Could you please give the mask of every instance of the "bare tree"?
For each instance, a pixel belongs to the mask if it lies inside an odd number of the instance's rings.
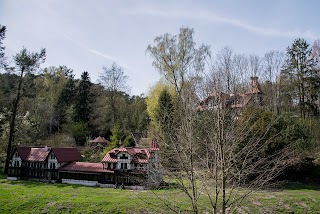
[[[253,54],[249,55],[249,69],[251,73],[252,76],[258,76],[260,74],[262,65],[261,61],[262,61],[260,56],[258,55]]]
[[[279,51],[270,51],[264,55],[263,62],[265,70],[265,78],[267,81],[267,86],[265,89],[265,95],[266,93],[265,100],[266,104],[268,104],[270,110],[278,113],[279,112],[280,92],[280,72],[284,62],[284,53]]]
[[[104,72],[100,74],[100,78],[99,82],[104,86],[107,91],[107,98],[112,111],[113,119],[113,125],[116,123],[118,115],[117,102],[117,94],[122,92],[126,92],[130,89],[129,88],[127,84],[128,76],[125,75],[124,72],[123,68],[119,66],[115,63],[114,62],[110,68],[106,67],[103,67]]]
[[[227,46],[223,48],[222,48],[216,57],[217,59],[217,65],[219,70],[225,74],[226,86],[226,92],[229,93],[229,94],[235,92],[231,89],[231,85],[234,85],[234,75],[232,61],[233,63],[232,57],[233,59],[233,52],[231,48]]]
[[[1,45],[3,44],[2,41],[5,37],[6,30],[6,26],[4,26],[0,25],[0,68],[4,67],[6,63],[5,62],[5,58],[4,51],[5,47]]]
[[[179,108],[179,110],[184,112],[179,114],[178,122],[167,122],[163,124],[166,128],[161,130],[166,132],[158,136],[160,145],[165,148],[162,154],[162,162],[163,170],[172,183],[189,199],[190,203],[188,211],[195,213],[199,213],[204,208],[199,206],[199,200],[204,199],[211,201],[206,208],[216,213],[221,212],[226,213],[228,209],[236,210],[252,192],[256,191],[264,186],[273,179],[279,175],[286,166],[291,154],[291,149],[285,146],[268,154],[265,149],[271,147],[277,134],[272,132],[277,121],[277,119],[270,120],[265,126],[257,126],[261,121],[254,121],[256,115],[252,114],[249,118],[241,117],[239,118],[236,110],[224,108],[222,104],[224,101],[222,96],[217,96],[215,100],[217,108],[211,110],[200,112],[196,112],[190,107],[194,100],[190,99],[193,96],[188,96],[184,98],[189,104]],[[176,213],[184,211],[182,207],[186,205],[173,199],[172,193],[163,192],[163,195],[156,194],[160,200],[164,203],[167,208]],[[225,86],[224,72],[217,72],[215,69],[212,75],[212,83],[211,88],[215,91],[221,91]],[[162,116],[175,120],[176,112],[166,111]]]

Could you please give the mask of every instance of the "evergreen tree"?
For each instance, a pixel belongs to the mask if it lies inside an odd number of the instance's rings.
[[[81,76],[81,79],[78,87],[77,88],[77,93],[75,98],[74,115],[74,122],[83,122],[88,123],[89,121],[92,109],[91,110],[92,96],[91,91],[90,91],[92,83],[90,81],[89,73],[87,72],[83,72]]]
[[[291,92],[293,101],[294,104],[296,99],[299,105],[299,109],[300,117],[304,119],[309,108],[311,114],[318,115],[318,108],[316,104],[316,100],[318,100],[314,91],[318,89],[319,85],[320,77],[315,72],[314,66],[316,65],[316,61],[312,55],[312,50],[309,45],[304,39],[298,38],[293,42],[292,46],[287,48],[287,58],[286,65],[282,73],[285,78],[289,80],[294,86],[295,91]]]
[[[75,86],[73,71],[72,69],[69,69],[65,66],[60,66],[60,69],[64,72],[66,79],[67,77],[67,82],[58,98],[57,105],[56,103],[55,110],[55,115],[57,120],[58,130],[59,131],[64,124],[67,123],[67,111],[68,109],[72,104],[74,100]]]

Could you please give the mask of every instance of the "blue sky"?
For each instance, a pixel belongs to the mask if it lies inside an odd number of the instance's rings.
[[[185,1],[163,0],[156,1],[146,0],[125,1],[93,0],[27,0],[0,0],[0,24],[7,26],[7,37],[4,41],[6,48],[6,55],[10,57],[19,51],[24,46],[33,51],[39,51],[42,47],[47,49],[47,59],[43,67],[65,65],[74,70],[78,79],[83,71],[88,71],[93,82],[97,82],[103,66],[109,67],[114,61],[124,68],[125,72],[129,77],[128,83],[131,88],[131,95],[146,94],[150,86],[160,79],[159,75],[152,66],[152,60],[145,51],[148,45],[153,43],[153,39],[157,36],[166,33],[177,34],[181,26],[195,29],[195,41],[199,44],[204,43],[210,45],[213,53],[218,52],[223,46],[230,46],[236,53],[255,54],[262,55],[271,50],[284,50],[296,38],[300,37],[304,38],[311,44],[320,37],[320,1],[314,0],[305,1],[287,0],[275,0],[261,1],[257,0],[193,1]]]

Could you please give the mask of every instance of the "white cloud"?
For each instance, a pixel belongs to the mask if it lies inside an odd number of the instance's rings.
[[[149,8],[139,8],[134,10],[123,11],[128,15],[144,15],[171,18],[185,19],[198,20],[216,23],[221,23],[230,25],[238,27],[246,30],[250,32],[263,35],[283,37],[287,37],[294,38],[299,37],[308,38],[314,40],[318,39],[320,35],[316,35],[312,32],[308,30],[306,31],[302,31],[294,30],[296,31],[288,30],[282,30],[261,26],[257,26],[238,19],[231,18],[217,14],[213,12],[206,11],[206,10],[188,12],[190,11],[169,11],[157,10]]]

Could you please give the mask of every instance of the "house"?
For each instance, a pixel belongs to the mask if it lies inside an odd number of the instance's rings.
[[[113,149],[107,153],[100,163],[79,162],[81,157],[79,151],[75,148],[62,148],[40,147],[23,147],[17,146],[12,153],[9,170],[8,179],[12,180],[33,178],[55,180],[59,182],[73,184],[79,184],[91,186],[113,187],[117,185],[141,186],[150,187],[159,185],[162,180],[162,174],[159,165],[160,159],[158,143],[155,140],[151,140],[148,147],[122,147]]]
[[[129,184],[137,184],[146,183],[148,186],[159,185],[162,179],[162,175],[159,164],[160,159],[158,143],[154,140],[151,140],[149,147],[131,147],[123,148],[125,147],[116,148],[107,153],[102,160],[102,164],[106,170],[113,171],[113,182],[120,184],[120,183]]]
[[[116,185],[137,186],[144,186],[149,187],[159,185],[162,180],[162,174],[159,165],[160,158],[158,145],[155,140],[151,140],[148,147],[122,147],[113,149],[107,153],[100,163],[78,162],[69,163],[59,168],[59,178],[62,183],[76,184],[80,184],[92,186],[113,187]]]
[[[200,102],[201,103],[197,106],[197,110],[201,111],[211,109],[223,108],[240,109],[251,104],[254,105],[258,106],[262,106],[263,104],[263,93],[261,89],[260,85],[258,81],[258,77],[254,76],[255,77],[251,77],[251,83],[248,89],[245,93],[235,94],[229,94],[222,92],[215,92]]]
[[[93,140],[89,141],[90,142],[90,146],[93,148],[98,149],[105,147],[106,147],[109,142],[103,137],[100,136],[98,137]]]
[[[72,162],[78,161],[82,158],[79,152],[76,148],[62,148],[40,147],[31,147],[17,146],[14,150],[10,158],[10,162],[8,174],[8,179],[15,180],[20,178],[24,179],[33,178],[41,179],[58,180],[58,169],[62,166]]]

